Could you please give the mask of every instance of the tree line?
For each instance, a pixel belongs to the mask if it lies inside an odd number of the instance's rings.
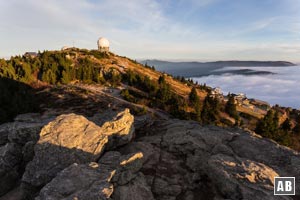
[[[66,52],[54,52],[44,51],[43,53],[39,52],[38,56],[34,58],[23,56],[16,56],[7,61],[3,59],[0,60],[0,77],[4,77],[19,81],[25,83],[31,83],[38,80],[51,84],[67,84],[75,80],[79,80],[85,82],[92,83],[90,82],[98,83],[102,83],[106,81],[105,78],[109,79],[118,79],[113,75],[101,76],[101,66],[97,65],[92,61],[88,57],[78,58],[75,63],[70,59],[68,57],[69,54]],[[98,52],[96,53],[91,51],[91,55],[101,58],[106,56],[100,56],[104,53]]]

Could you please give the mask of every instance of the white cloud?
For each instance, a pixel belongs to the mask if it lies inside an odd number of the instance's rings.
[[[279,104],[284,106],[288,106],[299,109],[300,107],[300,88],[295,86],[300,84],[299,76],[300,72],[299,66],[295,67],[265,67],[253,68],[254,70],[258,70],[271,71],[277,73],[276,75],[256,76],[243,76],[239,75],[217,76],[211,76],[199,78],[194,78],[200,83],[205,83],[211,86],[216,87],[221,87],[225,95],[229,92],[236,93],[246,93],[248,98],[256,98],[267,101],[272,104]],[[236,67],[233,69],[237,69]]]

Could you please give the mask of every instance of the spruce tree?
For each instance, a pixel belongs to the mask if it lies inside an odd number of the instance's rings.
[[[286,118],[286,120],[282,123],[281,128],[282,130],[287,131],[291,131],[291,123],[289,119],[290,118]]]
[[[227,113],[236,120],[240,119],[239,118],[236,107],[234,96],[230,94],[228,94],[228,100],[226,104],[225,109],[226,113]]]
[[[189,95],[189,99],[190,103],[194,106],[199,103],[199,99],[196,88],[194,86],[191,90],[190,94]]]
[[[211,124],[209,123],[215,122],[216,118],[216,115],[218,111],[216,107],[214,106],[218,106],[216,101],[209,95],[211,94],[207,94],[207,95],[203,103],[201,114],[201,118],[202,122],[206,124]]]

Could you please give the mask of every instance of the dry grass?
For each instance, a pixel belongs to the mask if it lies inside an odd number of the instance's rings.
[[[115,56],[114,58],[120,66],[124,66],[127,69],[129,69],[139,74],[140,74],[151,77],[149,78],[156,81],[160,78],[158,77],[164,74],[163,73],[149,69],[144,67],[140,64],[131,62],[126,58]],[[190,87],[185,84],[180,82],[181,81],[176,80],[169,76],[166,76],[166,80],[169,85],[170,83],[171,88],[178,94],[184,97],[185,98],[187,98],[191,90],[191,87]],[[204,99],[206,95],[206,92],[205,92],[198,90],[198,94],[202,100],[203,99]]]
[[[97,65],[99,65],[105,68],[113,68],[118,69],[121,73],[125,70],[130,70],[134,72],[145,76],[149,76],[150,79],[153,80],[157,81],[162,74],[163,76],[163,73],[158,71],[154,71],[148,68],[146,68],[142,65],[138,63],[134,62],[133,62],[129,59],[125,57],[118,56],[114,54],[110,53],[108,57],[109,58],[97,59],[92,56],[89,58]],[[179,95],[187,99],[190,92],[192,88],[186,84],[183,83],[175,79],[174,80],[171,76],[165,75],[166,82],[170,85],[172,90],[174,91]],[[237,106],[237,111],[245,113],[250,115],[256,118],[261,118],[265,115],[265,111],[261,110],[258,110],[258,112],[256,112],[250,109],[244,108],[246,107]],[[198,88],[197,92],[201,100],[203,101],[207,94],[207,92],[199,89]],[[77,54],[77,58],[84,56],[86,56],[81,53],[80,52],[78,56]],[[233,120],[226,116],[222,116],[231,121]]]
[[[264,117],[264,113],[262,112],[255,112],[250,109],[244,108],[246,107],[238,106],[237,105],[237,110],[238,112],[242,112],[250,115],[260,119]]]

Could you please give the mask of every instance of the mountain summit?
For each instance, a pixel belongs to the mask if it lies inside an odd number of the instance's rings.
[[[78,199],[87,200],[94,199],[135,200],[158,199],[281,199],[273,195],[274,177],[281,176],[290,176],[299,177],[299,166],[300,160],[298,139],[299,124],[296,119],[300,111],[279,107],[270,107],[264,102],[248,99],[242,94],[231,94],[224,96],[219,89],[196,83],[183,77],[177,77],[155,70],[156,66],[143,65],[133,60],[108,52],[71,48],[67,48],[60,51],[43,51],[34,56],[19,56],[6,60],[0,60],[0,86],[2,94],[0,101],[1,110],[0,122],[0,200],[5,199]],[[247,100],[257,111],[240,106],[238,102]],[[300,193],[300,182],[296,178],[296,194]]]

